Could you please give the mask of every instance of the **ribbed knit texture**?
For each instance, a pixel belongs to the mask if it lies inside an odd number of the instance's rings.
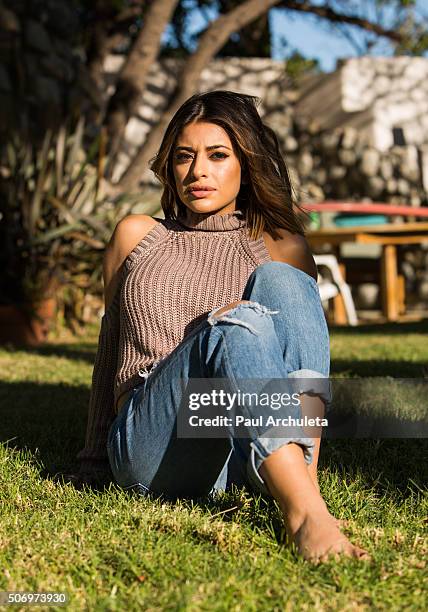
[[[177,222],[167,219],[160,220],[136,246],[125,260],[121,268],[120,281],[112,302],[102,318],[97,352],[93,372],[85,447],[77,456],[91,470],[102,469],[108,466],[106,443],[109,429],[116,415],[116,402],[122,394],[143,382],[142,375],[149,372],[161,360],[171,353],[190,331],[202,321],[212,309],[240,299],[249,276],[258,265],[271,260],[262,236],[256,241],[250,239],[244,215],[240,210],[224,215],[195,215],[191,225],[181,216]]]

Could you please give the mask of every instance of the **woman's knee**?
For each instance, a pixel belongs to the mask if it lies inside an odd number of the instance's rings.
[[[316,280],[311,276],[305,272],[287,263],[278,261],[269,261],[257,267],[251,274],[248,279],[243,295],[244,298],[250,298],[259,296],[264,296],[266,301],[270,301],[270,295],[274,298],[275,302],[279,302],[285,304],[290,300],[294,303],[296,300],[301,301],[314,298],[319,299],[319,295]]]
[[[208,321],[212,327],[222,322],[225,322],[246,328],[255,335],[262,335],[266,336],[271,330],[274,334],[274,327],[270,315],[275,315],[279,313],[279,310],[270,310],[264,305],[254,301],[244,300],[240,300],[219,309],[214,309],[208,316]]]
[[[240,300],[231,303],[223,307],[219,310],[216,310],[214,314],[213,312],[213,317],[218,318],[222,315],[236,307],[237,305],[246,303],[250,303],[250,301],[246,300]]]
[[[316,280],[311,276],[299,268],[285,262],[279,261],[269,261],[257,267],[252,273],[249,278],[250,278],[254,275],[257,279],[266,280],[273,282],[278,280],[282,282],[287,279],[294,279],[298,282],[307,282],[310,284],[316,284]]]

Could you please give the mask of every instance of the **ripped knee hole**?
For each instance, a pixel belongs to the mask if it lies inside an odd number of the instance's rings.
[[[217,318],[218,316],[223,314],[236,307],[237,305],[247,303],[252,303],[248,300],[241,300],[234,302],[223,307],[215,313],[213,315],[214,318]]]

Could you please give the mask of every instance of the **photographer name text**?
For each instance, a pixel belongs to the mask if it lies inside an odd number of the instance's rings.
[[[328,419],[317,417],[309,417],[305,416],[300,418],[286,417],[276,417],[272,415],[261,415],[252,418],[241,415],[235,415],[231,417],[220,415],[211,418],[192,415],[188,420],[190,427],[229,427],[233,426],[252,427],[323,427],[328,426]]]

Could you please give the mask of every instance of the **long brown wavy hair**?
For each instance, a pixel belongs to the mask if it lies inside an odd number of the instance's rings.
[[[195,122],[208,122],[220,126],[227,132],[241,166],[241,187],[237,197],[236,209],[244,211],[251,238],[257,240],[265,230],[279,238],[275,228],[284,228],[292,233],[304,234],[303,226],[294,209],[296,205],[288,170],[281,154],[277,136],[271,128],[263,123],[257,109],[261,101],[258,97],[226,90],[216,90],[193,95],[178,109],[168,125],[156,156],[151,161],[150,168],[164,187],[161,199],[161,205],[166,218],[177,220],[177,216],[186,213],[186,207],[179,198],[176,188],[173,170],[173,153],[178,136],[186,125]]]

